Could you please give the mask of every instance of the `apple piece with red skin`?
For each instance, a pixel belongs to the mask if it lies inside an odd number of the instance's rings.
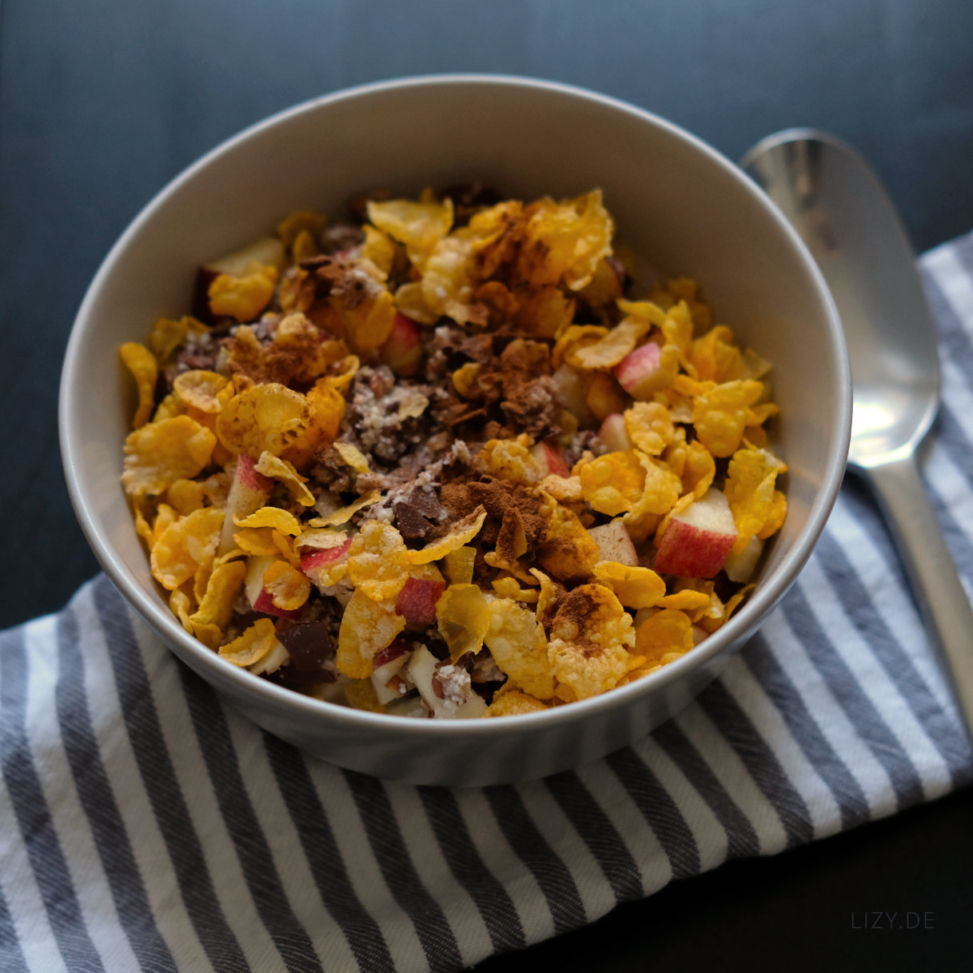
[[[323,567],[331,568],[339,562],[346,559],[353,539],[349,538],[342,543],[328,548],[318,548],[305,550],[301,555],[301,568],[305,575],[316,585],[320,587],[320,574]]]
[[[446,584],[444,580],[409,577],[400,591],[396,601],[396,613],[405,617],[408,624],[430,625],[436,622],[436,605],[445,590]]]
[[[619,518],[605,525],[589,529],[589,533],[598,546],[600,561],[610,561],[632,567],[640,566],[635,546],[625,525]]]
[[[413,649],[413,643],[408,639],[400,636],[376,655],[371,679],[380,703],[384,704],[400,698],[403,694],[401,690],[407,686],[398,675],[408,661]]]
[[[294,619],[300,618],[303,613],[303,608],[292,610],[280,609],[273,604],[272,595],[263,586],[264,575],[270,566],[278,559],[272,556],[250,556],[247,561],[247,568],[244,581],[244,586],[248,600],[254,611],[283,618]]]
[[[738,553],[732,553],[728,556],[724,565],[724,570],[729,580],[738,583],[745,583],[749,581],[755,569],[764,547],[764,541],[755,536],[750,539],[745,549]]]
[[[615,376],[623,388],[637,400],[648,401],[659,387],[661,364],[661,347],[656,343],[649,341],[635,349],[620,362],[614,369]]]
[[[724,494],[718,489],[710,488],[703,497],[672,518],[662,538],[654,563],[654,569],[660,573],[710,580],[722,569],[737,539],[738,534],[729,505]]]
[[[620,413],[612,413],[604,419],[597,436],[610,452],[624,452],[632,449],[633,445],[626,428],[624,415]]]
[[[424,353],[421,327],[417,322],[397,311],[394,320],[392,330],[388,338],[379,348],[379,358],[400,377],[412,377],[419,371]]]
[[[274,481],[256,471],[254,459],[245,453],[240,453],[227,499],[226,511],[218,554],[225,554],[234,549],[233,535],[238,529],[234,522],[234,518],[244,518],[259,509],[269,500],[274,488]]]
[[[540,468],[543,476],[554,475],[565,477],[570,477],[570,471],[562,451],[548,442],[544,441],[534,445],[530,451]]]

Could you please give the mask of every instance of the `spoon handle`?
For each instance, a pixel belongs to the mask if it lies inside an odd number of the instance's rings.
[[[929,633],[942,650],[951,678],[953,693],[965,719],[967,731],[973,741],[973,609],[946,544],[921,480],[914,455],[909,456],[865,470],[891,527]]]

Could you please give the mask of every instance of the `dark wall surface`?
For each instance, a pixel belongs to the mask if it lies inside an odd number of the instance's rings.
[[[452,71],[486,71],[532,75],[582,85],[631,101],[681,124],[735,159],[764,134],[793,125],[821,126],[853,143],[872,161],[898,204],[919,251],[973,228],[973,4],[968,0],[663,0],[478,0],[316,0],[155,0],[0,0],[0,411],[5,468],[0,480],[0,628],[57,608],[97,567],[75,523],[61,475],[56,432],[56,394],[61,357],[73,316],[89,280],[117,235],[153,194],[200,154],[251,122],[299,101],[347,86],[400,75]],[[551,967],[603,970],[785,968],[921,970],[966,968],[973,944],[967,926],[973,899],[967,869],[973,859],[973,799],[963,793],[897,819],[766,862],[741,862],[622,909],[588,930],[483,968],[512,971]],[[936,911],[936,929],[896,940],[850,930],[852,909]]]

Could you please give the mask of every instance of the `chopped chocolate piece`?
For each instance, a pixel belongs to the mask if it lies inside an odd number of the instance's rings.
[[[324,620],[306,623],[302,621],[285,625],[278,625],[276,633],[277,638],[290,654],[293,666],[298,672],[310,672],[324,670],[333,670],[336,650],[336,646],[331,630],[330,620]]]
[[[412,504],[405,502],[399,502],[394,505],[396,524],[403,537],[409,540],[425,538],[433,528],[432,523]]]

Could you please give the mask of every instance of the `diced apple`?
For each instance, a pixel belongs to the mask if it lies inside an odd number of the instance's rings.
[[[721,569],[730,553],[738,535],[730,508],[725,496],[720,490],[711,487],[703,497],[672,518],[664,534],[655,559],[655,570],[661,573],[706,579],[713,578]]]
[[[574,415],[582,429],[591,429],[596,427],[598,422],[587,403],[588,382],[580,371],[565,363],[553,373],[552,378],[558,386],[568,411]]]
[[[548,442],[540,442],[531,447],[531,452],[541,469],[541,476],[544,477],[551,474],[564,477],[570,476],[570,471],[562,451]]]
[[[619,413],[613,413],[605,418],[598,432],[598,437],[610,452],[617,452],[628,451],[634,447],[627,431],[623,414]]]
[[[659,387],[661,364],[661,347],[653,342],[649,341],[635,349],[614,368],[614,374],[624,389],[637,400],[648,400]]]
[[[423,625],[433,624],[436,620],[436,605],[446,587],[445,580],[410,577],[400,591],[396,601],[396,613],[405,617],[408,623]]]
[[[735,583],[745,583],[749,581],[755,569],[763,550],[764,541],[754,536],[740,553],[732,553],[728,556],[724,565],[724,570],[728,578]]]
[[[416,322],[399,312],[396,312],[391,334],[378,351],[382,361],[401,377],[410,377],[418,373],[423,357],[423,348],[422,333],[420,327]]]
[[[628,566],[634,567],[639,565],[639,560],[634,544],[624,523],[619,519],[615,519],[608,524],[590,529],[589,533],[598,546],[600,561],[612,561]]]
[[[437,693],[435,688],[436,670],[439,662],[424,645],[413,652],[409,662],[408,674],[418,690],[423,700],[436,718],[469,718],[482,716],[486,709],[485,701],[472,688],[463,703],[451,702]]]
[[[285,610],[278,608],[273,604],[272,595],[263,586],[263,579],[267,569],[278,559],[272,556],[252,556],[248,558],[244,584],[247,597],[254,611],[285,618],[295,619],[301,617],[303,609],[291,610]]]
[[[413,646],[409,640],[401,637],[396,639],[376,656],[371,679],[380,703],[384,704],[401,698],[407,688],[406,682],[398,676],[400,672],[409,659]]]
[[[305,575],[318,587],[324,587],[322,575],[326,569],[329,571],[342,561],[347,559],[353,539],[349,538],[344,542],[328,548],[305,549],[301,554],[301,568]]]
[[[219,550],[221,556],[234,548],[233,535],[238,529],[234,523],[234,518],[246,517],[264,505],[270,497],[274,487],[274,481],[255,470],[255,461],[247,453],[240,453],[227,500],[226,511]]]

